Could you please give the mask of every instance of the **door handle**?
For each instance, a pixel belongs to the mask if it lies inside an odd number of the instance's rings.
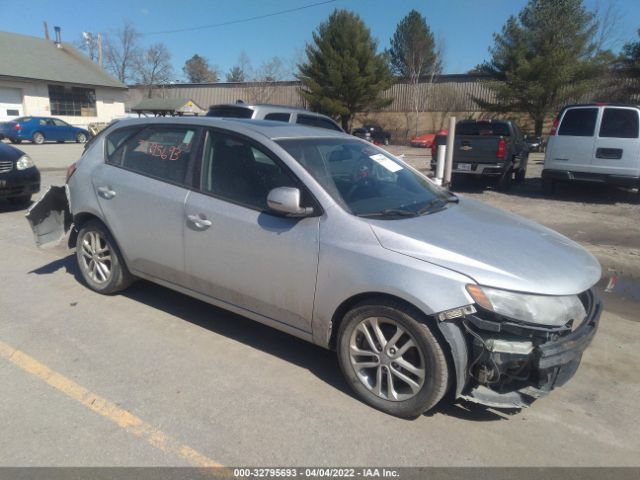
[[[209,228],[213,223],[205,217],[207,216],[201,214],[197,215],[187,215],[187,220],[197,228],[201,230],[205,230]]]
[[[622,158],[623,154],[623,150],[618,148],[597,148],[596,153],[596,158],[618,160]]]
[[[106,199],[110,199],[116,196],[116,192],[109,187],[107,186],[102,186],[97,189],[99,193],[99,195]]]

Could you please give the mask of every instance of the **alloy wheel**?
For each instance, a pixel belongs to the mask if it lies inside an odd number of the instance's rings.
[[[107,241],[99,232],[93,231],[88,231],[84,236],[81,243],[81,249],[83,268],[90,278],[98,284],[103,284],[109,281],[112,271],[111,250]]]
[[[402,401],[410,399],[419,393],[424,384],[426,367],[424,357],[412,335],[402,326],[397,322],[389,318],[379,317],[370,317],[361,321],[354,330],[350,338],[349,353],[351,364],[359,380],[367,389],[380,398],[391,401]]]

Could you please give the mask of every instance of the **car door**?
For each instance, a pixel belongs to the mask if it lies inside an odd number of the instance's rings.
[[[63,121],[59,119],[53,119],[55,125],[56,135],[56,140],[61,141],[68,141],[75,140],[75,128]]]
[[[638,109],[630,107],[604,107],[593,154],[593,172],[599,173],[628,176],[639,176],[639,167],[640,158],[639,123]]]
[[[599,107],[573,107],[566,110],[560,120],[557,135],[550,137],[547,154],[545,158],[545,168],[558,170],[590,172],[593,155],[595,129],[598,117]]]
[[[92,180],[102,213],[108,227],[114,236],[133,273],[146,275],[180,285],[184,283],[184,248],[183,241],[184,219],[184,205],[189,191],[187,186],[190,181],[192,159],[199,135],[199,129],[191,126],[157,125],[141,126],[116,130],[107,137],[107,161],[95,170]]]
[[[206,135],[199,191],[191,192],[186,203],[185,222],[185,243],[186,269],[191,279],[191,288],[201,293],[230,305],[261,315],[269,321],[283,323],[303,332],[310,332],[319,251],[319,217],[291,218],[276,215],[268,211],[266,203],[267,194],[271,189],[282,186],[302,187],[279,159],[255,142],[228,132],[209,130]],[[309,193],[303,188],[304,204],[312,202]]]

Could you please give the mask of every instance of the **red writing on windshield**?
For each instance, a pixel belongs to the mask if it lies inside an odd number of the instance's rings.
[[[179,159],[182,152],[180,148],[176,146],[165,146],[161,144],[155,143],[150,143],[148,149],[148,153],[153,156],[158,157],[164,160],[170,160],[174,161]]]

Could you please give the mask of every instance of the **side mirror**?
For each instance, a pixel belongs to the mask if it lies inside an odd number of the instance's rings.
[[[267,197],[267,205],[272,210],[293,217],[303,217],[311,215],[314,212],[312,207],[300,207],[301,192],[298,188],[288,187],[279,187],[271,190]]]

